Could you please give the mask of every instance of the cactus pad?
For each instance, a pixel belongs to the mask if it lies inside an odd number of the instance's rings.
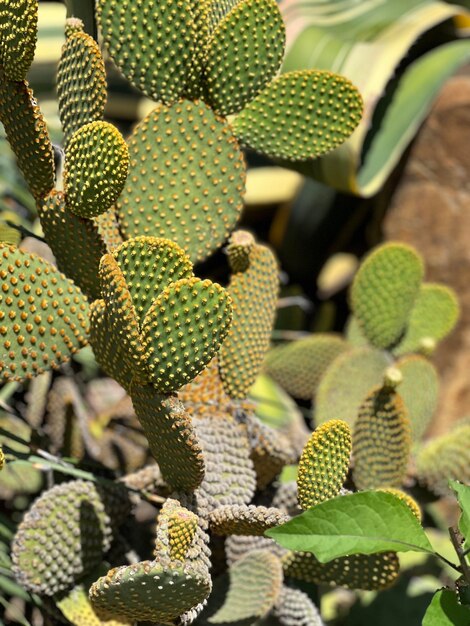
[[[96,614],[91,605],[88,595],[88,591],[83,584],[75,587],[65,595],[56,600],[56,605],[67,620],[74,626],[131,626],[131,622],[127,621],[108,620],[102,621]]]
[[[57,75],[57,86],[59,113],[66,144],[72,135],[84,125],[103,118],[107,96],[106,89],[106,76],[104,62],[98,45],[91,36],[83,32],[78,31],[68,35],[62,50]]]
[[[94,121],[83,126],[73,134],[67,146],[64,176],[64,185],[67,208],[83,218],[92,218],[108,210],[118,198],[124,186],[127,177],[129,164],[129,157],[127,145],[118,130],[111,124],[101,121]]]
[[[0,298],[0,332],[3,352],[0,358],[0,377],[4,380],[21,380],[35,376],[68,360],[69,356],[85,345],[88,328],[88,304],[86,299],[77,287],[43,259],[12,247],[0,245],[0,276],[2,287]]]
[[[97,18],[102,32],[105,45],[110,55],[126,79],[148,96],[154,100],[170,103],[178,99],[184,91],[195,50],[196,32],[192,17],[192,2],[188,0],[168,0],[164,3],[156,3],[152,0],[99,0],[97,4]]]
[[[327,369],[319,385],[315,400],[315,423],[319,425],[331,419],[340,418],[352,426],[356,420],[359,407],[371,388],[382,382],[384,372],[389,362],[388,358],[383,352],[369,348],[355,348],[338,356]]]
[[[210,361],[218,350],[229,329],[231,318],[231,304],[227,292],[217,284],[207,280],[203,281],[197,278],[181,279],[163,290],[155,300],[145,316],[142,328],[142,334],[147,368],[151,382],[161,391],[170,392],[191,381]]]
[[[0,75],[0,120],[4,126],[7,139],[16,157],[18,166],[23,175],[32,194],[37,198],[47,195],[52,189],[55,183],[54,158],[53,150],[46,124],[32,92],[27,83],[23,81],[13,83],[7,82]]]
[[[271,539],[266,537],[258,536],[229,535],[225,541],[225,548],[227,564],[230,566],[246,555],[252,553],[253,551],[266,550],[270,552],[279,558],[285,555],[287,551]]]
[[[422,518],[421,510],[419,504],[407,493],[399,489],[391,487],[381,488],[380,487],[379,491],[390,493],[398,498],[408,506],[417,519],[421,522]]]
[[[368,555],[359,554],[339,558],[326,563],[320,563],[312,553],[289,553],[283,560],[284,574],[308,583],[344,587],[349,589],[380,590],[388,587],[397,579],[399,572],[399,562],[396,553],[391,552]]]
[[[108,250],[112,252],[123,243],[123,240],[118,226],[114,207],[94,218],[94,220],[98,228],[99,233],[105,242]]]
[[[221,535],[251,535],[262,536],[266,530],[272,527],[286,522],[291,518],[287,515],[277,508],[252,505],[232,506],[223,506],[216,509],[209,516],[210,529],[216,534]]]
[[[152,561],[146,561],[113,569],[93,584],[90,590],[90,599],[96,612],[103,617],[126,619],[142,621],[146,620],[166,623],[171,622],[206,599],[211,591],[211,578],[206,568],[192,563],[163,559]]]
[[[399,243],[386,243],[374,249],[361,265],[354,279],[351,289],[351,305],[353,313],[367,339],[375,346],[381,348],[388,348],[398,341],[405,329],[423,277],[423,266],[422,259],[412,247]]]
[[[193,262],[203,260],[221,245],[236,225],[242,209],[242,199],[245,188],[245,167],[242,153],[228,123],[214,114],[208,106],[201,102],[182,101],[172,106],[160,105],[136,126],[129,140],[129,147],[131,163],[128,182],[118,203],[120,227],[125,238],[129,238],[141,235],[153,235],[173,240],[187,252]]]
[[[360,408],[353,435],[353,456],[354,460],[353,477],[357,488],[361,490],[382,487],[400,487],[404,480],[408,465],[411,442],[409,421],[402,399],[394,389],[385,385],[376,388],[370,392]]]
[[[265,366],[266,372],[271,377],[290,394],[297,398],[308,400],[312,398],[325,371],[335,358],[348,349],[348,344],[340,337],[333,334],[320,333],[276,347],[268,353]]]
[[[349,426],[341,420],[331,420],[318,427],[312,434],[305,447],[299,462],[297,482],[299,503],[302,509],[307,509],[319,503],[334,497],[340,492],[348,472],[351,449],[351,434]]]
[[[65,206],[65,200],[62,192],[52,191],[38,206],[38,213],[46,239],[54,254],[59,269],[75,282],[86,295],[92,299],[100,298],[100,286],[98,276],[98,270],[101,257],[106,253],[106,246],[99,233],[97,225],[93,221],[82,218],[67,210]]]
[[[140,385],[134,382],[130,392],[135,410],[149,443],[150,449],[160,468],[165,482],[175,489],[188,490],[194,490],[201,482],[204,476],[205,465],[201,449],[193,428],[190,417],[180,402],[173,397],[161,396],[152,385]]]
[[[249,259],[249,268],[245,271],[232,274],[228,290],[233,302],[233,315],[232,326],[219,354],[219,370],[226,392],[233,398],[245,398],[250,388],[254,383],[268,349],[274,320],[279,286],[278,269],[274,254],[265,246],[257,244],[252,248]]]
[[[6,76],[9,81],[16,82],[24,80],[34,58],[37,36],[38,14],[38,0],[3,0],[0,6],[0,63],[3,67]]]
[[[222,19],[242,0],[213,0],[210,4],[210,11],[209,15],[210,27],[210,33],[214,30]]]
[[[238,112],[260,92],[271,80],[278,71],[284,54],[285,28],[280,12],[274,0],[242,0],[231,9],[217,25],[208,43],[205,59],[204,81],[205,85],[205,99],[216,112],[225,116]]]
[[[307,594],[297,589],[283,586],[281,593],[273,609],[273,614],[279,621],[282,626],[324,626],[319,613],[317,609]]]
[[[326,71],[308,70],[287,73],[277,78],[252,100],[235,119],[233,125],[235,133],[242,144],[270,157],[297,161],[315,158],[335,148],[345,141],[360,122],[362,111],[362,100],[356,88],[346,79]]]
[[[459,306],[455,291],[443,285],[431,283],[424,283],[421,287],[413,307],[403,339],[394,351],[395,354],[400,355],[412,352],[419,352],[422,348],[423,341],[431,340],[437,343],[450,333],[457,322],[459,314]]]
[[[267,551],[258,551],[249,553],[233,564],[229,570],[230,584],[226,599],[222,607],[208,619],[209,623],[216,624],[264,617],[272,607],[280,595],[282,583],[282,566],[280,560],[274,555]]]
[[[77,480],[53,487],[36,500],[19,526],[12,545],[12,558],[14,565],[14,572],[18,582],[30,591],[51,595],[70,587],[77,579],[96,568],[111,545],[113,537],[113,527],[128,514],[130,506],[126,498],[126,491],[123,487],[101,488],[93,483]]]

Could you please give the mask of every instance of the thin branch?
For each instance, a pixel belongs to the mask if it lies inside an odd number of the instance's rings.
[[[463,574],[467,584],[470,584],[470,568],[464,555],[464,552],[462,546],[460,533],[457,529],[453,527],[449,527],[448,531],[450,536],[451,541],[459,559],[460,565],[460,570]]]

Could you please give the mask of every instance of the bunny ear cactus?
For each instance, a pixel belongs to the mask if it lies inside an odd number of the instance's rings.
[[[38,0],[2,0],[0,7],[0,39],[2,43],[0,50],[0,63],[4,69],[7,80],[13,82],[23,81],[33,61],[36,46],[38,17]]]

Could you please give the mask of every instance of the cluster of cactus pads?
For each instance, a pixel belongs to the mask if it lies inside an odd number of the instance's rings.
[[[422,283],[422,263],[415,251],[391,244],[376,250],[361,266],[351,292],[353,314],[348,339],[322,334],[269,351],[279,286],[278,269],[273,253],[247,232],[234,230],[242,210],[246,168],[242,150],[245,146],[273,158],[296,161],[319,156],[345,141],[360,120],[362,104],[358,92],[345,78],[323,71],[293,72],[276,77],[284,52],[284,27],[275,0],[97,0],[97,20],[107,52],[127,80],[155,101],[155,107],[125,140],[113,125],[103,120],[106,97],[105,65],[98,44],[75,18],[68,19],[57,79],[59,110],[64,136],[63,178],[55,169],[54,152],[42,114],[25,77],[33,59],[37,33],[37,0],[0,0],[0,121],[35,201],[44,236],[55,257],[55,266],[20,246],[0,245],[0,377],[3,382],[28,382],[30,428],[39,427],[44,413],[52,452],[98,459],[110,470],[123,469],[112,452],[117,448],[126,459],[124,475],[72,480],[45,490],[25,514],[12,541],[11,564],[17,580],[60,623],[115,626],[145,621],[160,624],[269,624],[314,626],[322,623],[317,608],[297,582],[340,585],[354,589],[382,589],[399,575],[396,554],[352,555],[322,565],[310,554],[288,552],[263,535],[268,529],[329,498],[340,497],[348,489],[388,489],[419,510],[402,488],[406,477],[412,437],[421,437],[434,409],[437,381],[428,354],[455,323],[457,308],[453,294],[441,286]],[[264,370],[295,397],[314,398],[316,429],[310,437],[302,421],[294,421],[282,432],[260,422],[248,394],[264,363]],[[52,379],[49,373],[87,345],[121,394],[112,410],[85,414],[101,392],[98,381],[93,397],[84,402],[77,385],[65,376]],[[126,526],[132,521],[138,493],[158,503],[152,553],[141,556],[126,543]],[[207,258],[228,240],[227,256],[231,274],[227,287],[196,277],[193,265]],[[13,433],[4,446],[10,456],[22,450],[18,437],[28,439],[28,425],[9,416],[1,418],[0,427]],[[298,482],[278,482],[284,466],[298,463]],[[39,490],[37,469],[29,468],[25,492]],[[116,416],[125,419],[125,437],[108,428]],[[5,493],[22,490],[12,475],[0,488]],[[348,477],[352,451],[354,472]],[[426,466],[427,451],[418,466]]]

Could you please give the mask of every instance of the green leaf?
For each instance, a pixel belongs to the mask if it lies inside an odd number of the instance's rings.
[[[422,527],[406,504],[390,493],[367,491],[335,498],[319,504],[280,526],[269,530],[264,535],[274,538],[281,546],[291,550],[313,553],[320,562],[325,563],[338,557],[356,554],[371,554],[388,551],[403,552],[433,552],[432,547],[427,538]]]
[[[447,589],[442,589],[436,592],[430,605],[423,619],[422,626],[469,626],[470,622],[470,610],[459,604],[455,593]]]
[[[458,502],[462,512],[459,522],[459,529],[465,539],[465,548],[470,547],[470,487],[451,479],[448,483],[457,495]]]

